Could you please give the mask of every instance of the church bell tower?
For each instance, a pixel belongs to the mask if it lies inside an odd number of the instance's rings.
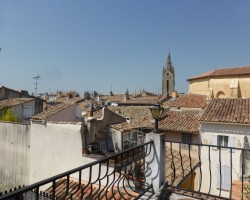
[[[162,78],[162,95],[166,95],[171,96],[173,91],[175,90],[175,76],[174,67],[172,65],[170,53],[169,52],[165,66],[163,67]]]

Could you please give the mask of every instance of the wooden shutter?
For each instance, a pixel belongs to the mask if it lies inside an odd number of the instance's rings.
[[[231,147],[235,147],[235,138],[233,137],[229,137],[229,139],[228,146]],[[235,152],[234,148],[232,151],[233,152]]]
[[[212,135],[211,144],[212,145],[218,145],[217,142],[217,135]],[[217,150],[217,148],[215,147],[212,148],[213,150]]]
[[[223,187],[224,185],[223,189],[228,190],[232,189],[231,188],[231,175],[230,170],[231,172],[230,167],[231,166],[224,166],[224,171],[223,169],[224,173],[223,179],[224,177],[223,182]]]
[[[224,190],[230,190],[231,188],[231,179],[230,166],[222,165],[221,168],[221,180],[220,177],[220,165],[217,165],[217,188],[220,189],[220,180],[221,182],[221,189]]]

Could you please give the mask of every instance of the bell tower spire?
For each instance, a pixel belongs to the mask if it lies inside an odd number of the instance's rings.
[[[172,64],[170,52],[169,51],[167,58],[165,66],[163,67],[162,78],[162,95],[168,94],[166,95],[171,96],[173,91],[175,90],[175,75],[174,68]]]

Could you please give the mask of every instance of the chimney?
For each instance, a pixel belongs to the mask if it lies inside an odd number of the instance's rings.
[[[125,93],[125,101],[129,100],[129,92],[127,88],[127,91]]]
[[[89,117],[93,117],[94,107],[93,108],[93,103],[91,103],[90,110]]]

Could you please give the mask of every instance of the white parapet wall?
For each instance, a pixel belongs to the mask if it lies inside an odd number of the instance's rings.
[[[15,123],[0,122],[0,183],[3,191],[11,189],[20,185],[27,185],[29,180],[28,179],[29,175],[30,145],[30,125],[17,124]]]

